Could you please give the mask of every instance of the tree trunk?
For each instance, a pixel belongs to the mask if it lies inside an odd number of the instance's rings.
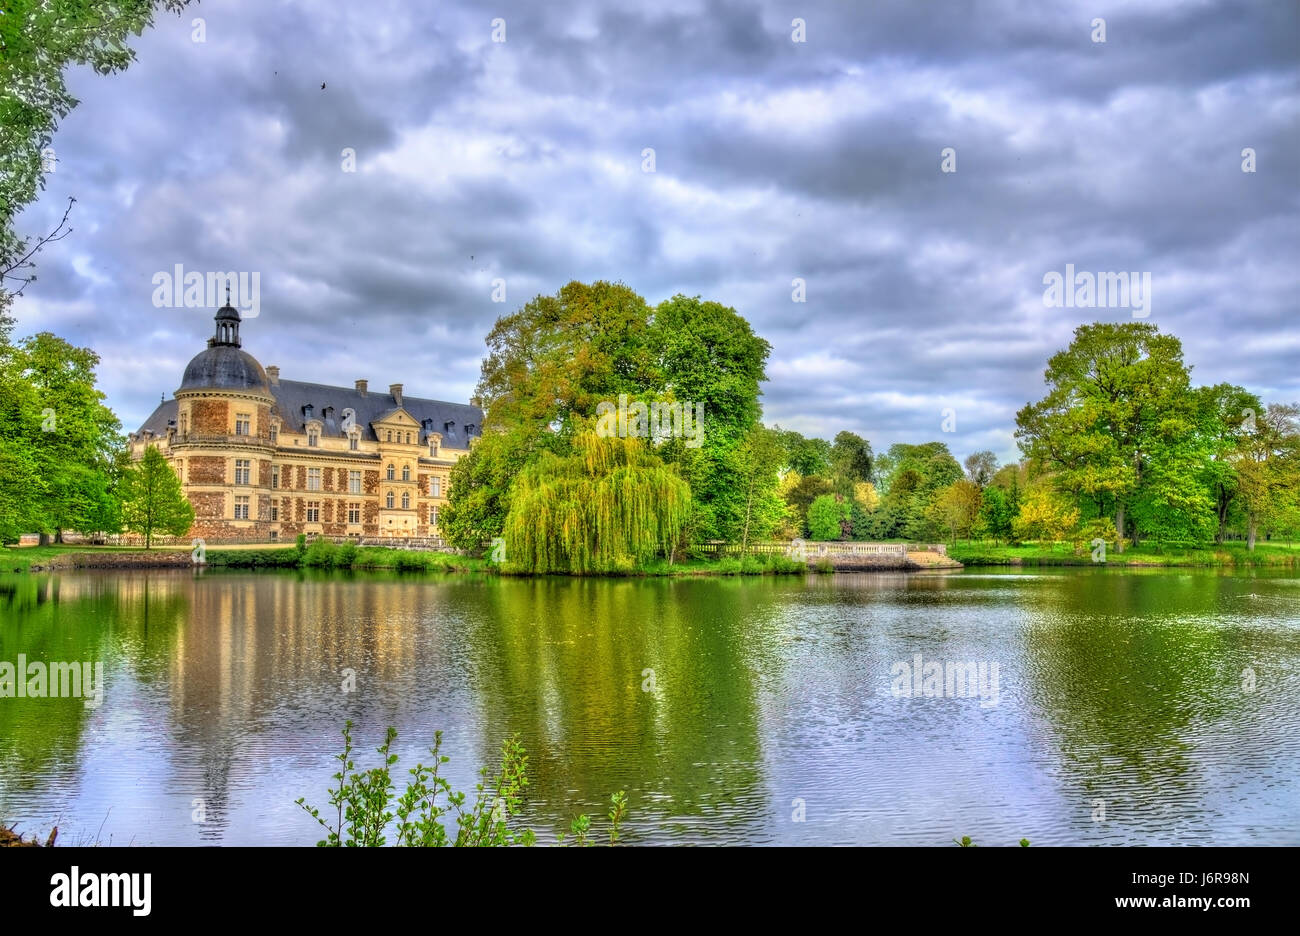
[[[1247,543],[1248,551],[1253,551],[1256,543],[1257,529],[1257,519],[1252,513],[1248,520],[1248,532]]]
[[[44,547],[49,546],[51,542],[49,533],[43,531],[39,532],[38,545]]]
[[[1116,509],[1116,547],[1117,553],[1122,554],[1124,550],[1124,543],[1125,509],[1123,504],[1117,504]]]

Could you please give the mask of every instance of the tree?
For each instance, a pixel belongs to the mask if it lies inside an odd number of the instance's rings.
[[[974,483],[982,488],[990,482],[998,470],[998,461],[993,452],[986,450],[969,455],[964,463],[967,479]]]
[[[854,483],[871,482],[873,478],[873,455],[870,443],[857,434],[842,430],[835,437],[831,450],[831,466],[835,474]]]
[[[955,543],[959,535],[969,537],[978,515],[981,504],[981,488],[973,482],[962,478],[940,491],[927,510],[927,517],[939,527],[948,531],[951,543]]]
[[[153,534],[158,530],[170,536],[184,536],[192,527],[195,512],[183,493],[179,479],[155,446],[147,446],[139,463],[126,470],[122,479],[122,522],[128,530],[144,536],[146,549],[151,547]]]
[[[1257,419],[1264,414],[1264,408],[1258,396],[1240,387],[1228,383],[1195,389],[1199,433],[1206,441],[1209,458],[1203,463],[1204,484],[1210,489],[1217,523],[1215,541],[1222,543],[1237,499],[1239,482],[1236,466],[1247,450]]]
[[[780,433],[785,449],[785,466],[805,477],[811,476],[824,477],[830,473],[832,449],[830,444],[823,439],[806,437],[794,430],[782,430],[777,425],[774,430]]]
[[[975,534],[982,537],[990,538],[997,542],[1012,539],[1012,521],[1016,511],[1011,508],[1009,495],[1001,487],[991,484],[982,490],[980,509],[974,527]]]
[[[735,451],[736,474],[740,483],[738,492],[744,499],[744,519],[740,540],[743,548],[747,549],[751,540],[767,538],[780,525],[785,515],[785,503],[777,492],[778,478],[777,467],[780,463],[781,451],[780,439],[773,430],[756,424],[751,428]]]
[[[836,495],[821,495],[814,500],[808,510],[809,535],[813,540],[824,541],[834,541],[849,538],[847,529],[850,519],[850,504]]]
[[[547,452],[520,473],[504,529],[506,561],[534,573],[631,571],[635,565],[659,554],[670,555],[679,544],[689,513],[690,489],[672,466],[667,466],[638,438],[601,437],[588,430],[577,435],[574,454],[562,458]]]
[[[1050,358],[1044,377],[1050,391],[1041,401],[1024,407],[1017,415],[1017,437],[1022,450],[1045,467],[1061,492],[1092,499],[1101,510],[1109,503],[1114,512],[1118,549],[1122,553],[1127,510],[1144,492],[1172,511],[1198,508],[1188,474],[1156,468],[1158,459],[1177,459],[1179,445],[1193,435],[1193,418],[1188,369],[1183,361],[1181,342],[1145,322],[1084,324],[1076,329],[1071,346]]]
[[[1244,441],[1241,453],[1235,459],[1239,494],[1247,520],[1247,547],[1253,551],[1260,523],[1268,524],[1294,508],[1300,488],[1300,404],[1270,404],[1262,416],[1256,419],[1254,429]]]
[[[1079,511],[1047,483],[1041,483],[1030,490],[1021,504],[1019,512],[1013,521],[1014,534],[1017,540],[1032,540],[1055,543],[1064,540],[1079,523]]]

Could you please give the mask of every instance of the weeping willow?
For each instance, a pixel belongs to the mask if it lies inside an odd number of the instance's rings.
[[[511,506],[503,528],[508,563],[537,573],[554,572],[586,573],[630,570],[635,564],[669,552],[682,536],[690,506],[690,486],[637,438],[599,437],[592,431],[577,436],[574,454],[563,458],[548,453],[519,473],[514,485]]]

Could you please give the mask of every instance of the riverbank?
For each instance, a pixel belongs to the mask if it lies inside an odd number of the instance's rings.
[[[1012,546],[969,543],[948,546],[948,555],[967,566],[1091,566],[1103,564],[1109,567],[1281,567],[1300,568],[1300,544],[1257,543],[1255,550],[1247,550],[1244,544],[1237,543],[1199,547],[1154,546],[1150,545],[1129,546],[1122,555],[1107,549],[1105,563],[1094,562],[1090,549],[1077,550],[1069,544],[1048,545],[1028,544]]]
[[[292,546],[206,549],[204,558],[207,568],[248,569],[286,569],[301,568],[414,572],[525,575],[508,564],[497,564],[486,559],[447,553],[319,542],[302,549]],[[137,547],[44,546],[0,549],[0,573],[35,573],[95,569],[182,569],[195,567],[190,547],[158,547],[148,550]],[[778,555],[727,557],[714,559],[654,560],[629,569],[598,575],[635,577],[769,575],[835,571],[828,564],[806,563]]]

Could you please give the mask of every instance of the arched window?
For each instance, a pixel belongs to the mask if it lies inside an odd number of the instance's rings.
[[[386,441],[392,443],[392,432],[390,429],[386,434]]]
[[[394,496],[393,492],[389,491],[386,495],[386,507],[390,509],[394,508]]]
[[[395,479],[395,468],[393,464],[389,464],[387,467],[387,479],[391,481]]]
[[[410,481],[410,465],[404,465],[402,471],[402,481]]]
[[[410,507],[410,497],[409,492],[403,492],[402,497],[402,509],[407,511]]]

